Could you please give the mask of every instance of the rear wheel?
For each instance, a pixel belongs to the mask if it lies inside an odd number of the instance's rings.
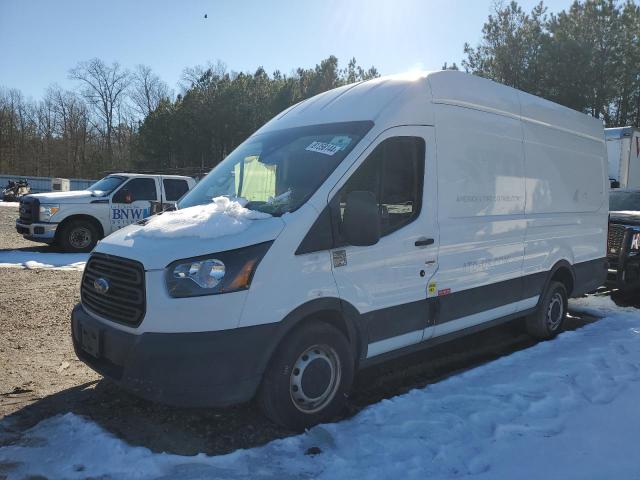
[[[562,282],[552,281],[549,286],[543,298],[539,309],[528,317],[526,323],[528,333],[533,336],[540,339],[549,339],[554,337],[560,332],[566,316],[568,303],[568,297],[566,288]]]
[[[314,325],[307,325],[292,332],[281,344],[269,365],[259,393],[259,401],[264,414],[273,421],[287,428],[298,431],[318,423],[329,420],[342,410],[353,379],[354,363],[349,344],[342,333],[328,324],[319,323]]]
[[[97,243],[99,235],[98,230],[92,222],[85,220],[73,220],[63,225],[63,226],[55,241],[63,251],[75,253],[89,252],[94,248]]]

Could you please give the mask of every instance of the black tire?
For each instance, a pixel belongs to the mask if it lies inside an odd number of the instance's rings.
[[[99,239],[99,232],[97,228],[91,221],[85,220],[72,220],[63,225],[56,238],[56,243],[62,251],[73,253],[81,253],[90,252],[95,246]]]
[[[282,341],[269,364],[259,391],[258,400],[265,415],[274,422],[288,429],[299,431],[316,424],[330,420],[341,412],[352,384],[354,372],[354,360],[349,343],[343,334],[335,328],[323,322],[307,324],[295,330]]]
[[[552,281],[549,285],[543,297],[541,304],[537,311],[527,317],[526,322],[527,331],[532,336],[536,338],[546,340],[555,337],[561,330],[566,317],[568,304],[568,297],[566,288],[562,282]]]

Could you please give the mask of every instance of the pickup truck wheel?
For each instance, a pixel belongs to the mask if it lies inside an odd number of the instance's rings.
[[[566,287],[560,282],[552,281],[544,295],[541,303],[539,309],[528,317],[526,323],[528,333],[534,337],[541,339],[550,339],[556,336],[560,331],[566,317],[568,302],[568,297]]]
[[[59,245],[63,251],[76,253],[89,252],[94,248],[97,243],[99,234],[97,229],[91,222],[84,220],[73,220],[63,226],[57,239]]]
[[[354,362],[349,344],[342,333],[326,323],[319,323],[305,326],[296,330],[283,340],[269,365],[259,392],[259,403],[265,415],[274,422],[291,430],[298,431],[321,422],[330,420],[338,414],[344,406],[354,376]]]

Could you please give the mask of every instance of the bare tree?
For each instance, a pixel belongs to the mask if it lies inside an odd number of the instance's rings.
[[[90,105],[94,108],[104,125],[104,132],[108,161],[110,166],[114,165],[112,141],[114,126],[114,118],[119,106],[123,101],[131,80],[131,76],[128,70],[124,69],[116,62],[108,65],[100,59],[96,58],[87,61],[81,62],[69,72],[70,78],[82,82],[83,86],[83,94]]]
[[[208,62],[206,66],[201,65],[197,65],[183,69],[181,82],[179,84],[183,94],[193,87],[200,84],[203,79],[213,76],[220,77],[224,76],[227,72],[227,64],[217,59],[216,63]]]
[[[136,67],[132,77],[132,87],[130,93],[130,97],[138,113],[144,118],[156,109],[161,100],[169,98],[171,94],[169,87],[157,74],[153,73],[152,69],[148,66],[140,64]]]
[[[88,112],[85,102],[75,92],[62,90],[59,86],[55,85],[48,89],[47,96],[51,99],[57,120],[57,134],[62,144],[62,151],[60,160],[64,160],[67,165],[58,165],[58,170],[69,171],[75,178],[79,172],[79,166],[83,163],[85,152],[85,146],[89,128]]]

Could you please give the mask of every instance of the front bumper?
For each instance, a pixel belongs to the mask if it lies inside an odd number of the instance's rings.
[[[126,332],[91,316],[78,303],[71,314],[73,344],[77,357],[98,373],[111,379],[134,394],[152,401],[183,407],[217,407],[246,402],[254,396],[261,381],[263,373],[275,345],[275,325],[267,325],[210,332],[182,333],[149,333],[135,334]],[[90,355],[82,346],[82,326],[98,333],[98,356]]]
[[[640,256],[634,256],[632,257],[626,257],[611,259],[610,260],[606,283],[606,286],[620,289],[624,291],[628,291],[640,289]]]
[[[30,224],[22,223],[19,218],[16,222],[16,231],[26,239],[46,243],[53,243],[58,225],[58,223],[32,223]]]

